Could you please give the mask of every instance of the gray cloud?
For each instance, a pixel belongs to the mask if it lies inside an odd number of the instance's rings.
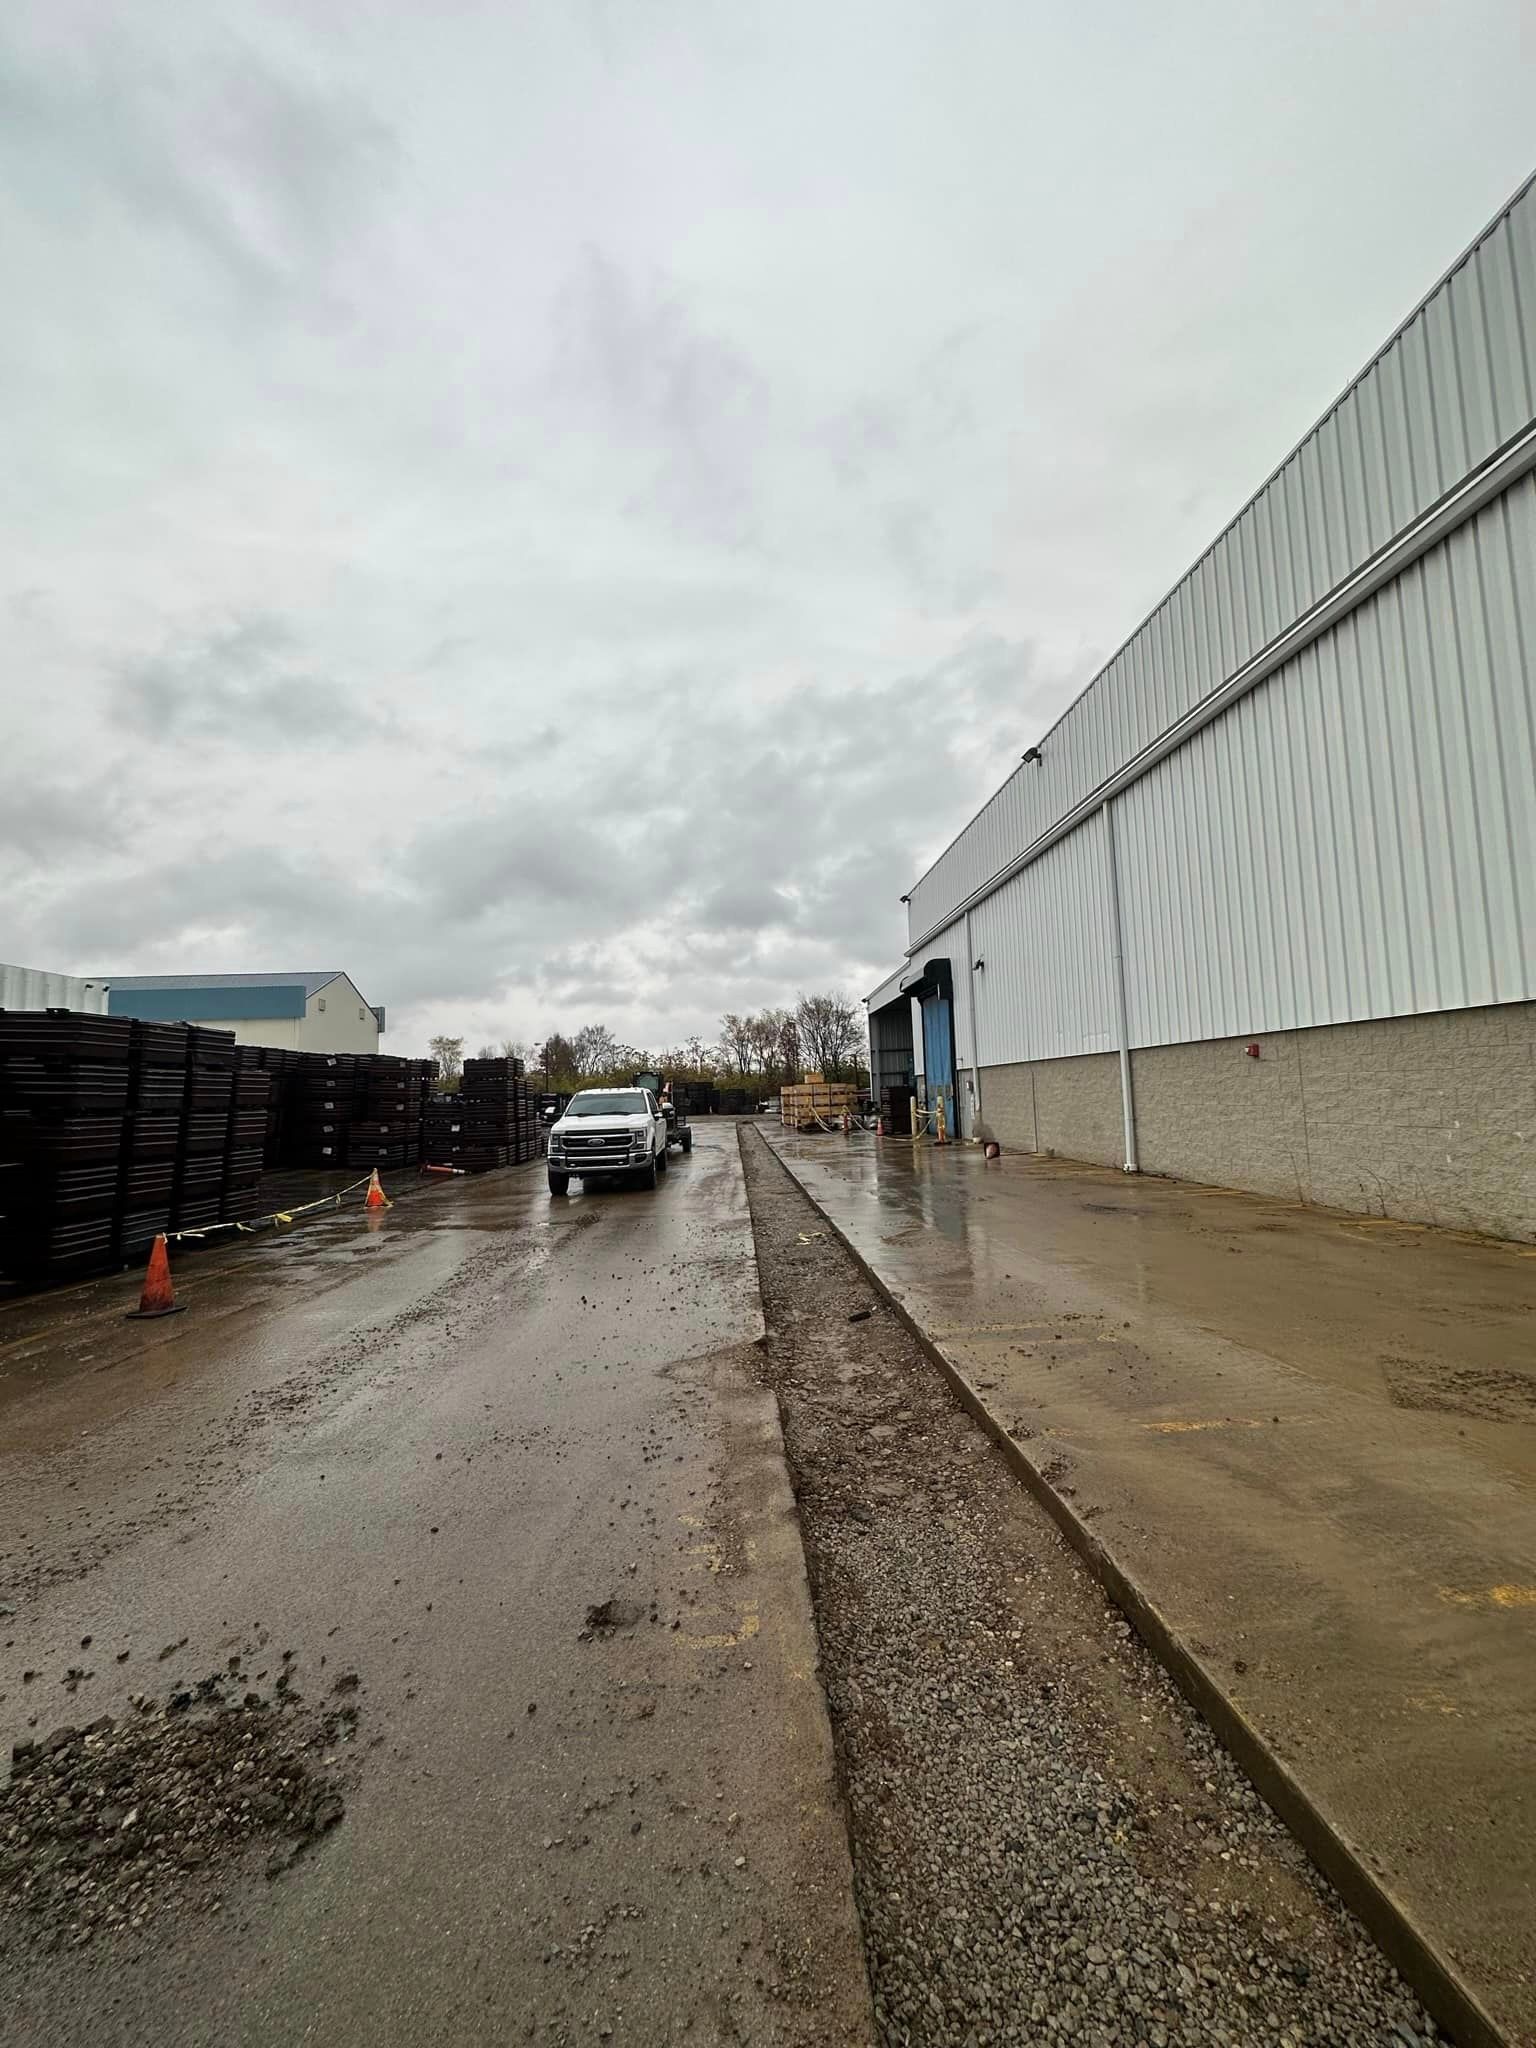
[[[0,845],[7,955],[80,972],[346,966],[408,1049],[443,1028],[477,1041],[604,1021],[651,1047],[809,987],[866,988],[896,963],[904,924],[897,899],[1528,167],[1520,0],[1480,0],[1380,32],[1367,16],[1297,21],[1253,0],[1082,20],[981,0],[954,36],[902,1],[871,25],[818,8],[469,10],[384,9],[367,32],[307,0],[252,11],[225,0],[67,0],[0,29],[0,365],[12,434],[0,485],[0,682],[8,718]]]
[[[296,634],[282,620],[255,615],[193,636],[183,635],[160,653],[127,661],[111,677],[108,702],[111,718],[128,730],[155,740],[186,743],[198,740],[285,750],[324,740],[352,746],[389,729],[391,721],[310,664]]]
[[[16,33],[0,44],[0,158],[18,195],[55,228],[66,231],[100,208],[136,235],[169,235],[246,299],[314,292],[395,164],[389,131],[351,95],[274,68],[249,44],[223,33],[189,63],[167,12],[160,22],[140,20],[141,41],[107,15],[67,47],[23,47]]]

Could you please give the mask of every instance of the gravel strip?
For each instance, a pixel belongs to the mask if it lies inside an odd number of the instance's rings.
[[[803,1526],[827,1689],[850,1817],[857,1890],[882,2041],[895,2048],[970,2048],[1069,2041],[1093,2048],[1281,2044],[1281,2048],[1417,2048],[1438,2036],[1417,2001],[1081,1566],[762,1140],[744,1127],[742,1141],[768,1330],[763,1369],[778,1394]]]

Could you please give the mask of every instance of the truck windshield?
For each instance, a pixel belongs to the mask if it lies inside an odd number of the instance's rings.
[[[645,1096],[639,1091],[596,1092],[577,1095],[571,1099],[566,1112],[567,1116],[630,1115],[647,1113],[647,1106]]]

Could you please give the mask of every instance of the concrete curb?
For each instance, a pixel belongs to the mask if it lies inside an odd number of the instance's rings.
[[[872,1287],[940,1371],[970,1414],[994,1441],[1012,1471],[1047,1512],[1098,1583],[1126,1617],[1190,1703],[1205,1717],[1273,1810],[1279,1815],[1444,2031],[1462,2048],[1520,2048],[1502,2031],[1446,1955],[1437,1948],[1371,1866],[1367,1853],[1333,1822],[1229,1694],[1212,1669],[1176,1631],[1127,1565],[1112,1555],[994,1413],[954,1358],[931,1336],[770,1141],[758,1134],[760,1141],[818,1212]]]

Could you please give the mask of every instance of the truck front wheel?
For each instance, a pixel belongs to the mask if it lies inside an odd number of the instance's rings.
[[[669,1158],[665,1143],[657,1149],[655,1156],[656,1169],[658,1173],[665,1173],[669,1165]]]
[[[657,1167],[656,1158],[653,1152],[646,1166],[637,1170],[636,1177],[637,1183],[642,1187],[653,1189],[657,1186]]]
[[[570,1176],[564,1172],[558,1172],[550,1167],[547,1174],[549,1191],[552,1196],[563,1196],[567,1194]]]

